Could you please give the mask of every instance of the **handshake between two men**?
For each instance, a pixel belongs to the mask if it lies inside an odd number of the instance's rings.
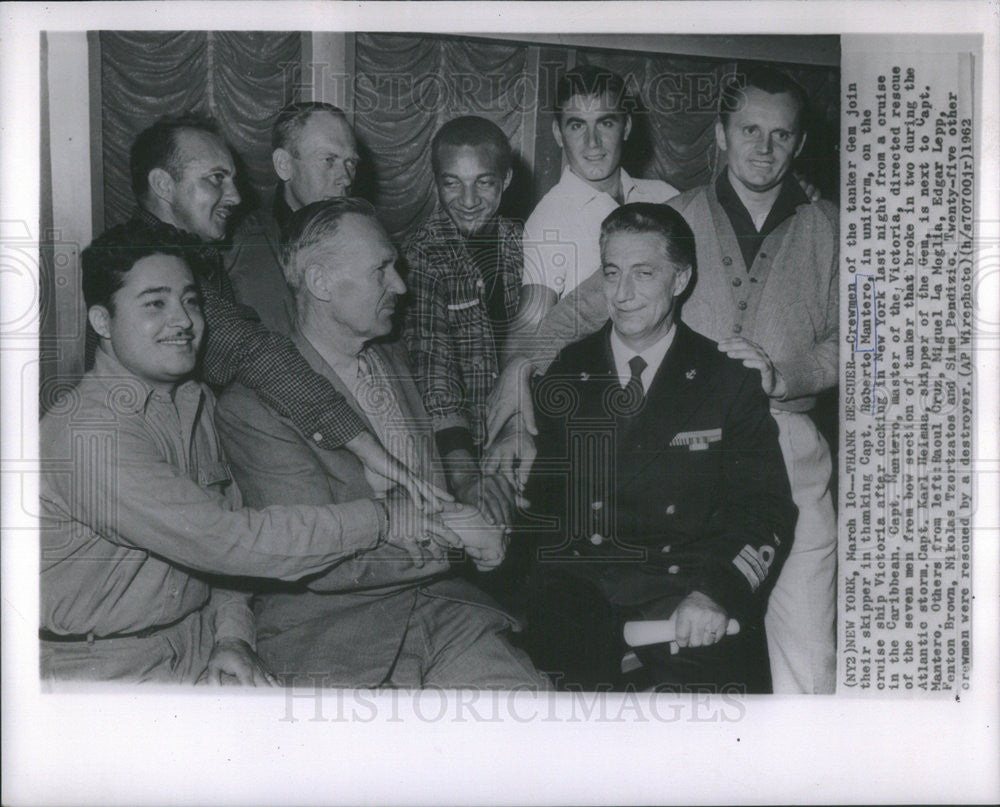
[[[387,542],[407,552],[417,569],[429,563],[447,563],[448,549],[464,551],[479,571],[488,571],[502,564],[505,554],[509,529],[504,521],[494,521],[477,507],[455,502],[441,500],[436,511],[430,507],[419,509],[407,492],[399,487],[389,492],[384,503],[388,520]]]

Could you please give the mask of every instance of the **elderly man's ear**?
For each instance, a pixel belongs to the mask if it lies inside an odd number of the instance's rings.
[[[284,182],[288,181],[292,175],[292,168],[291,164],[293,157],[285,148],[278,148],[273,151],[272,156],[272,162],[276,173],[280,180]]]
[[[304,280],[306,288],[313,297],[325,302],[329,302],[332,298],[332,285],[330,277],[325,267],[317,263],[313,263],[306,268],[304,275]]]
[[[158,167],[150,170],[147,179],[148,193],[163,201],[169,203],[173,200],[176,185],[176,181],[167,170]]]

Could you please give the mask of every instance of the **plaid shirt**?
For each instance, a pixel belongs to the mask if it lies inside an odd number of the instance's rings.
[[[312,370],[288,338],[269,331],[250,308],[236,304],[229,277],[223,270],[219,250],[191,235],[163,222],[147,211],[140,209],[135,217],[162,232],[165,241],[186,248],[189,262],[198,280],[203,300],[207,342],[203,365],[203,376],[209,383],[220,386],[236,380],[256,392],[262,401],[292,421],[302,433],[310,435],[320,448],[332,450],[341,446],[365,430],[362,421],[350,405],[325,378]]]
[[[408,238],[404,251],[409,270],[407,282],[411,298],[406,321],[405,336],[415,368],[415,376],[436,432],[456,428],[468,430],[480,448],[486,439],[486,403],[499,372],[494,329],[487,310],[485,284],[464,241],[445,212],[437,211]],[[497,220],[500,262],[498,277],[504,288],[504,300],[508,318],[517,311],[523,267],[522,225],[499,216]]]

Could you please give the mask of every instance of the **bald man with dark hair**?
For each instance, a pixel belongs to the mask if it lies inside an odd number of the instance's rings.
[[[318,445],[330,448],[347,447],[374,473],[403,484],[415,499],[436,508],[449,495],[413,475],[377,441],[343,397],[327,381],[304,362],[285,335],[267,326],[251,308],[239,305],[220,253],[230,221],[241,200],[236,184],[236,167],[231,150],[215,123],[201,115],[189,114],[162,119],[136,137],[129,160],[138,203],[132,222],[149,227],[159,240],[180,248],[195,275],[203,300],[208,335],[202,368],[204,380],[219,387],[238,379],[309,433]],[[278,382],[277,368],[287,375]]]

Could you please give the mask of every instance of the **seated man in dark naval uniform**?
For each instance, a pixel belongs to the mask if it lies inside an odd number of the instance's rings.
[[[678,299],[692,283],[696,263],[693,233],[680,215],[666,206],[639,202],[618,208],[603,221],[600,240],[604,292],[611,320],[600,331],[565,348],[533,391],[539,430],[538,453],[526,494],[532,505],[527,533],[532,546],[530,646],[536,665],[554,675],[558,685],[596,689],[634,685],[669,690],[770,692],[770,679],[763,621],[767,592],[792,542],[796,515],[778,442],[778,433],[756,371],[725,355],[713,342],[689,329],[678,318]],[[675,645],[664,642],[636,648],[632,657],[622,635],[625,621],[671,618],[676,631]]]

